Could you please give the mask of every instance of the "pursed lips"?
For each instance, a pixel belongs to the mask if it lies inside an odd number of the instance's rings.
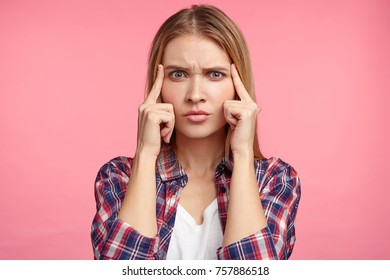
[[[193,110],[188,112],[184,115],[189,121],[194,122],[202,122],[206,120],[210,114],[206,112],[201,110],[198,110],[196,111]]]
[[[196,110],[193,110],[188,112],[184,115],[186,116],[193,115],[208,115],[206,116],[210,115],[210,114],[204,111],[200,110],[194,111]]]

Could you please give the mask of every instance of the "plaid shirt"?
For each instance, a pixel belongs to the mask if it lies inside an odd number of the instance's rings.
[[[91,236],[95,259],[166,259],[168,249],[175,221],[176,213],[181,191],[186,185],[188,178],[182,167],[177,161],[174,153],[168,148],[162,148],[156,163],[156,191],[157,197],[156,214],[158,226],[158,234],[152,238],[141,235],[135,228],[117,217],[122,202],[124,198],[134,159],[125,157],[118,157],[105,164],[98,173],[95,184],[95,196],[97,207],[97,212],[93,220]],[[289,165],[280,159],[274,157],[267,159],[254,161],[256,176],[258,184],[259,194],[268,223],[267,227],[228,246],[219,248],[216,253],[219,259],[288,259],[292,252],[296,238],[294,224],[300,197],[300,181],[295,170]],[[223,159],[217,167],[215,173],[215,183],[217,191],[218,208],[223,231],[225,230],[229,197],[229,189],[233,165],[233,159],[230,154],[229,160]]]

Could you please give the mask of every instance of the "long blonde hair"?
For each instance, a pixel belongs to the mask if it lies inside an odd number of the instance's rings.
[[[252,99],[256,101],[249,51],[246,42],[242,33],[236,24],[222,11],[214,6],[206,5],[194,5],[190,8],[181,10],[170,17],[164,22],[157,32],[152,43],[149,55],[147,77],[146,92],[149,93],[153,85],[156,78],[158,65],[162,62],[163,53],[166,46],[171,40],[180,36],[188,34],[194,34],[206,37],[211,39],[218,43],[228,55],[232,63],[234,63],[245,87]],[[255,130],[253,150],[255,159],[262,159],[266,158],[261,153],[257,136],[257,129]],[[230,149],[230,127],[226,124],[226,129],[227,135],[225,145],[225,156],[228,156]]]

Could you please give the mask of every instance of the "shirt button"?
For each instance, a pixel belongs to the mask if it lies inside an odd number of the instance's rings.
[[[226,192],[226,188],[225,187],[221,187],[221,192],[224,193]]]

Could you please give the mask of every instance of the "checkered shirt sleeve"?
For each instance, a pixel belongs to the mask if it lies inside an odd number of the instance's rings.
[[[235,260],[246,259],[250,260],[269,259],[288,259],[292,252],[296,240],[294,224],[301,193],[300,186],[300,180],[295,170],[289,165],[278,159],[271,163],[263,175],[260,167],[256,169],[256,173],[259,184],[260,197],[266,218],[268,223],[267,227],[237,242],[221,248],[220,247],[217,253],[219,259],[228,259]],[[264,180],[259,180],[261,176]]]
[[[159,257],[157,253],[159,240],[157,235],[153,238],[149,238],[142,235],[130,225],[117,217],[124,197],[129,177],[124,171],[130,169],[131,162],[127,161],[125,157],[113,159],[100,169],[95,182],[95,196],[97,211],[92,224],[91,236],[95,259],[155,259]]]

